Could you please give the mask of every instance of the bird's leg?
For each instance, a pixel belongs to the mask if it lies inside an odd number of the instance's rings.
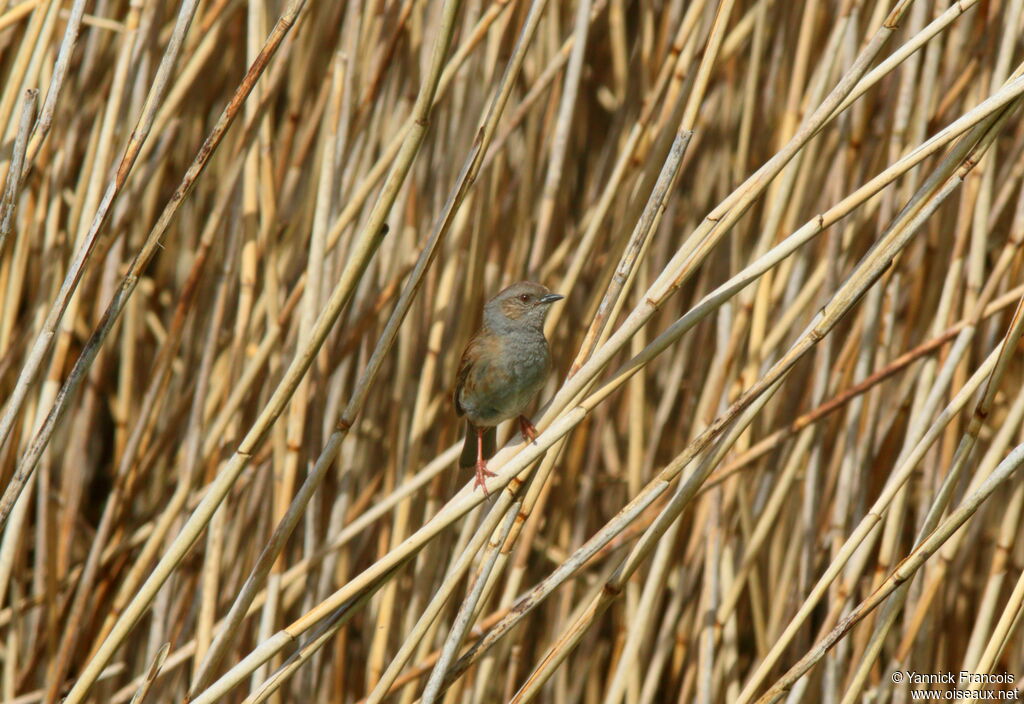
[[[483,456],[483,438],[484,428],[477,427],[475,430],[477,435],[478,455],[475,467],[476,478],[475,479],[475,486],[479,486],[487,497],[489,492],[486,487],[486,478],[496,476],[496,474],[488,470],[485,458]]]
[[[535,443],[537,435],[537,429],[528,418],[523,415],[519,415],[518,419],[520,430],[524,438]]]

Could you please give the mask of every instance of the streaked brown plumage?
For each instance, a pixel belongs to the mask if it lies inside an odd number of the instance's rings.
[[[536,433],[530,421],[521,414],[542,386],[550,371],[551,360],[543,326],[550,304],[563,298],[539,284],[531,282],[519,282],[506,288],[485,305],[482,328],[471,339],[461,357],[453,398],[457,415],[467,418],[466,436],[459,466],[476,468],[476,484],[486,493],[485,478],[494,474],[486,468],[486,460],[495,453],[496,426],[503,421],[518,416],[521,430],[525,437],[532,439]]]

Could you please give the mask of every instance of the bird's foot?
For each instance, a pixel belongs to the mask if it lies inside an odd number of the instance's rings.
[[[537,429],[527,417],[520,415],[518,419],[520,430],[524,438],[535,444],[537,435]]]
[[[486,478],[497,476],[496,473],[490,471],[487,468],[486,460],[481,459],[477,461],[475,468],[475,479],[474,488],[479,486],[483,492],[485,496],[489,495],[486,485]]]

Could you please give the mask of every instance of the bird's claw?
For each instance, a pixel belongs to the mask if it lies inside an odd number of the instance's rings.
[[[480,487],[485,496],[490,496],[486,486],[486,478],[497,476],[495,473],[487,469],[486,460],[479,460],[475,466],[475,478],[474,487]]]
[[[535,444],[538,433],[536,428],[529,419],[524,416],[520,415],[518,419],[521,432],[524,438]]]

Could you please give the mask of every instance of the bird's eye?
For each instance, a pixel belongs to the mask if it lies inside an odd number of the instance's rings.
[[[529,301],[531,297],[527,294],[522,294],[519,298],[524,303]]]

